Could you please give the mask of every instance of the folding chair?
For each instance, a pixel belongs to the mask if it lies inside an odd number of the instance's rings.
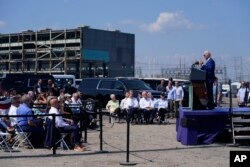
[[[56,144],[60,143],[60,147],[62,148],[66,147],[67,150],[70,150],[69,147],[64,139],[70,134],[68,133],[60,133],[61,135],[61,139],[60,139],[54,144],[58,145]]]
[[[16,149],[18,149],[22,144],[26,144],[33,149],[34,149],[33,145],[32,144],[29,139],[29,138],[31,134],[31,132],[24,132],[21,127],[17,124],[15,125],[16,133],[17,137],[16,138],[15,137],[16,141],[13,145],[12,147]]]
[[[57,145],[60,143],[60,147],[64,148],[65,146],[67,150],[70,150],[69,147],[66,142],[65,139],[68,135],[70,133],[63,133],[59,132],[58,128],[55,128],[53,136],[60,140],[55,141],[57,142],[54,144]],[[52,135],[52,133],[51,132],[53,127],[52,126],[52,120],[47,117],[45,123],[46,121],[46,131],[47,129],[46,135],[46,139],[45,139],[46,141],[45,142],[46,146],[51,147],[52,147],[51,139]],[[60,138],[59,136],[60,134]]]
[[[7,140],[7,136],[11,135],[10,134],[5,132],[0,131],[0,149],[6,151],[6,150],[10,152],[11,153],[12,152],[11,149],[13,148],[10,148],[8,143]]]

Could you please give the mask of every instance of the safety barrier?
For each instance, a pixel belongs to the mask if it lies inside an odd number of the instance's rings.
[[[112,115],[111,116],[109,112],[103,112],[101,106],[99,102],[95,100],[83,100],[82,105],[76,104],[72,104],[67,106],[72,109],[77,108],[79,109],[79,113],[63,114],[52,114],[32,115],[34,116],[40,116],[47,117],[51,116],[52,118],[52,155],[56,155],[56,149],[55,128],[56,130],[55,122],[56,116],[79,116],[80,118],[80,130],[83,126],[84,136],[84,142],[88,143],[87,142],[87,121],[82,119],[83,118],[87,119],[87,114],[94,114],[99,115],[99,120],[100,132],[99,137],[100,135],[100,147],[99,151],[96,152],[99,153],[107,153],[108,151],[103,150],[103,115],[107,116],[121,119],[125,119],[124,117],[120,117]],[[120,165],[135,165],[136,163],[129,162],[130,148],[129,150],[130,141],[129,143],[130,135],[130,113],[128,110],[126,118],[127,126],[127,131],[126,152],[126,161],[124,162],[120,162]],[[31,115],[9,115],[6,117],[30,117]],[[43,106],[38,106],[35,108],[43,108]],[[0,119],[1,117],[5,117],[7,116],[5,115],[0,115]]]

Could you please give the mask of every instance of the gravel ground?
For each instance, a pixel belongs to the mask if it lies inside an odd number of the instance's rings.
[[[249,150],[249,148],[227,147],[225,143],[217,143],[209,145],[185,146],[176,141],[175,120],[169,120],[170,124],[158,125],[131,125],[130,148],[131,149],[130,156],[130,162],[136,162],[138,167],[198,167],[205,167],[209,166],[218,167],[229,167],[229,154],[230,150]],[[80,166],[93,167],[122,166],[118,163],[126,161],[126,123],[117,123],[112,127],[109,125],[107,117],[104,120],[104,129],[103,140],[104,138],[103,150],[109,151],[106,153],[98,153],[99,147],[99,131],[88,131],[88,142],[86,145],[88,150],[84,152],[78,152],[63,150],[57,150],[57,155],[52,157],[52,151],[47,149],[39,149],[33,150],[20,148],[19,151],[11,154],[0,150],[0,167],[25,167],[29,166],[42,167],[46,166],[49,167],[58,167],[65,166],[76,167]]]

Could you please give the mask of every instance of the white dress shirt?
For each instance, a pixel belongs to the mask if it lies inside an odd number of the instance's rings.
[[[152,108],[152,104],[153,106],[152,101],[153,100],[146,98],[141,98],[139,104],[140,108],[143,109],[148,108]]]
[[[239,102],[242,103],[244,102],[245,95],[246,89],[247,89],[248,92],[249,90],[247,88],[241,88],[238,90],[237,97],[239,98]]]
[[[164,99],[165,100],[161,99],[159,99],[158,98],[157,103],[158,110],[162,108],[165,109],[169,108],[168,107],[168,101]]]
[[[56,127],[62,127],[69,126],[69,124],[64,121],[62,116],[56,116],[55,119]],[[53,114],[57,115],[60,114],[57,108],[53,107],[51,107],[50,111],[49,109],[49,114]],[[50,119],[52,119],[52,116],[49,116]]]
[[[9,110],[8,115],[18,115],[16,113],[17,107],[13,105],[12,104]],[[11,124],[12,126],[16,125],[17,122],[17,118],[15,117],[10,117]]]
[[[128,98],[124,98],[123,100],[122,98],[120,105],[120,109],[123,109],[121,110],[125,109],[125,103],[127,99]]]
[[[137,99],[133,97],[134,98],[128,98],[125,100],[124,107],[126,109],[134,108],[138,108],[138,103]]]
[[[82,104],[81,100],[78,98],[76,101],[72,96],[70,104],[80,104],[78,105]]]
[[[184,96],[184,91],[182,87],[183,86],[177,86],[179,87],[175,87],[176,91],[176,101],[180,101],[183,100]]]

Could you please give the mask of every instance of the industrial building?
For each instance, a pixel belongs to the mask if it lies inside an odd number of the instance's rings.
[[[2,73],[31,73],[62,74],[72,74],[76,76],[76,78],[93,77],[116,77],[120,76],[127,77],[134,77],[135,55],[135,34],[123,33],[117,30],[115,31],[110,31],[93,29],[87,26],[86,26],[73,29],[59,30],[46,29],[37,31],[28,30],[18,33],[0,34],[0,69]]]

